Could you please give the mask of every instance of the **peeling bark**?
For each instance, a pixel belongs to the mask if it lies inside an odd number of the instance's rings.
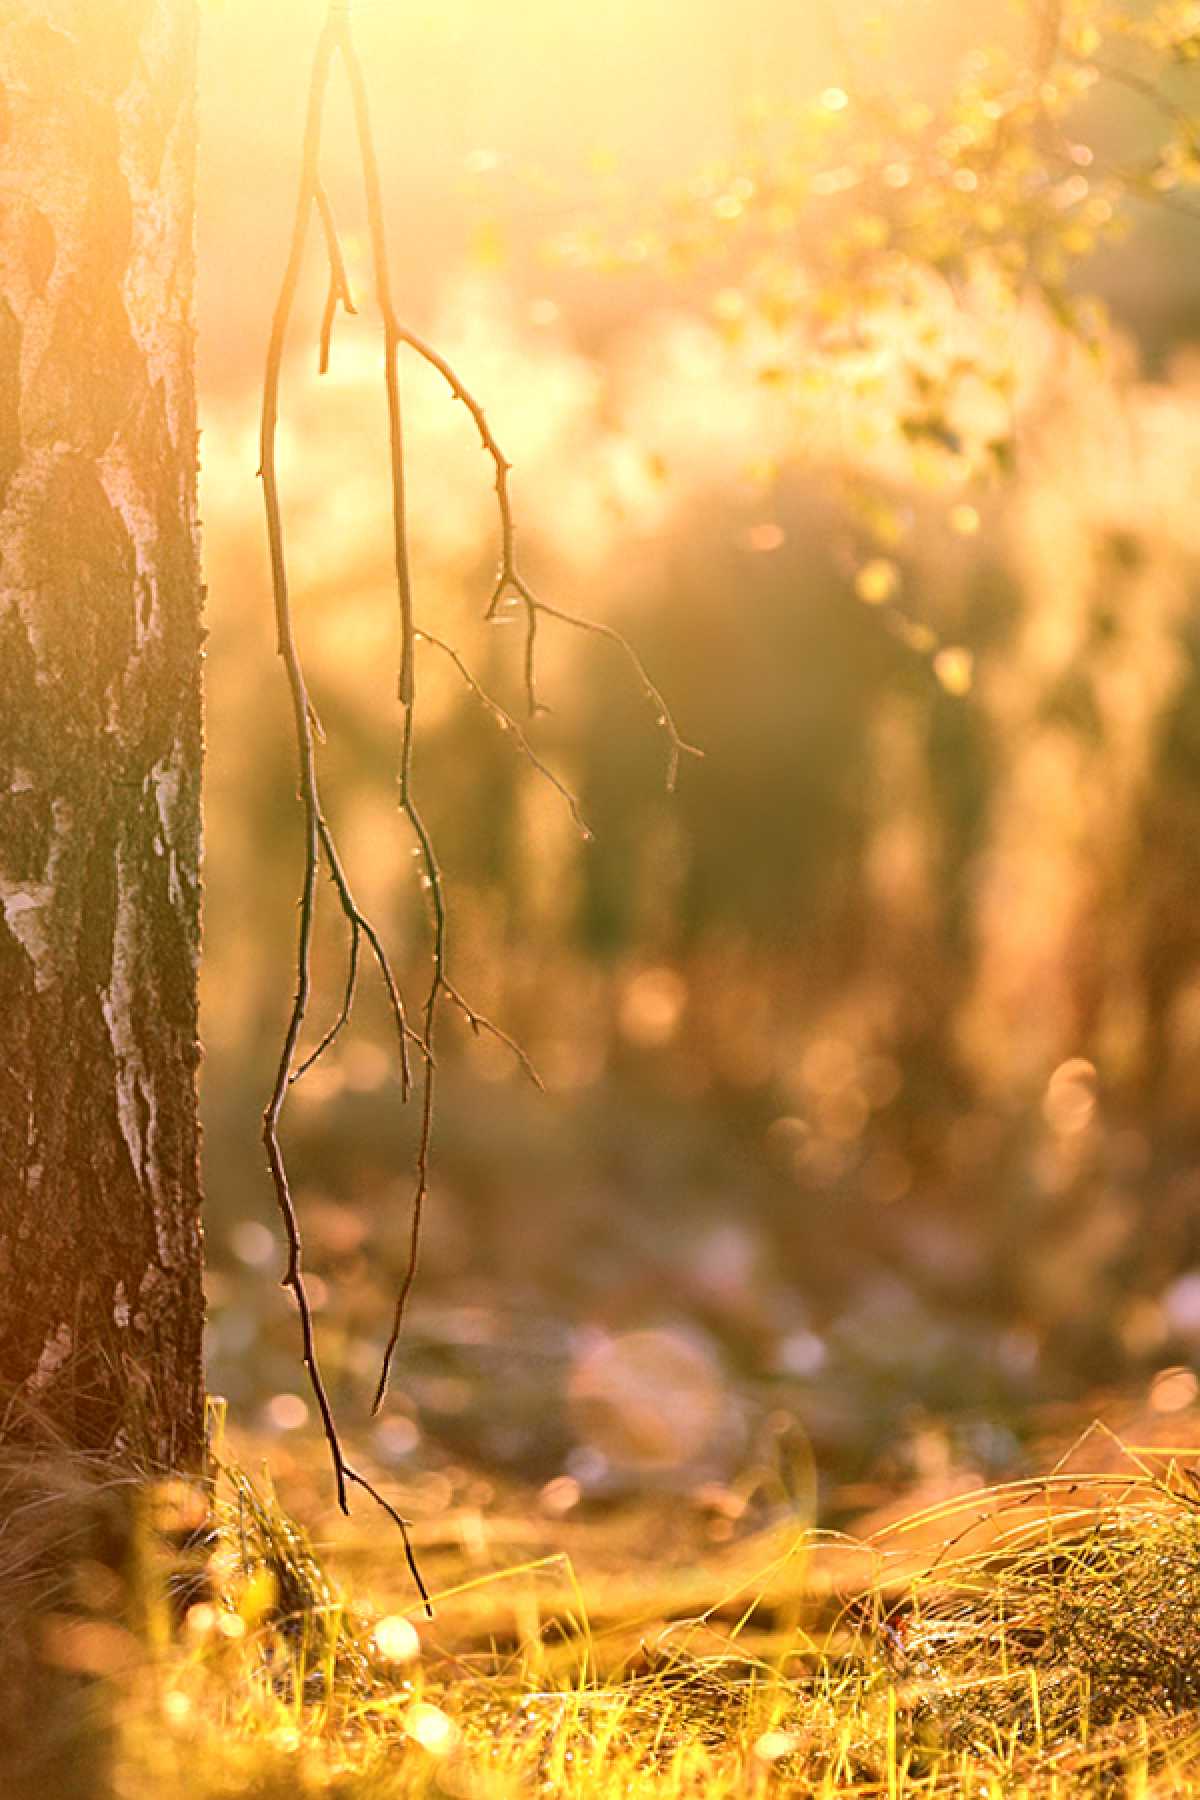
[[[0,10],[0,1441],[39,1420],[71,1444],[180,1467],[198,1457],[202,1424],[202,1305],[196,1100],[202,639],[195,500],[196,450],[193,368],[194,0],[24,0]]]

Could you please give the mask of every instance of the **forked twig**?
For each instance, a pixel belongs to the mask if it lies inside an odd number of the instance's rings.
[[[338,894],[342,910],[352,930],[347,979],[341,1011],[316,1047],[289,1076],[289,1084],[293,1084],[314,1065],[335,1040],[348,1021],[356,992],[360,938],[366,938],[377,963],[397,1031],[400,1061],[402,1098],[407,1101],[413,1088],[408,1046],[410,1040],[423,1055],[429,1054],[425,1042],[408,1022],[401,993],[385,948],[375,927],[354,901],[328,824],[322,814],[318,821],[320,839],[331,880]]]
[[[329,268],[329,283],[320,331],[318,373],[323,374],[328,371],[332,329],[337,306],[340,301],[347,313],[353,315],[357,311],[351,295],[332,208],[324,188],[318,182],[314,197],[318,207],[324,232]]]
[[[397,327],[397,336],[442,375],[455,398],[464,404],[473,419],[483,447],[493,464],[501,540],[501,561],[485,616],[492,621],[508,595],[518,598],[526,613],[524,680],[530,715],[546,710],[536,695],[536,640],[540,614],[604,637],[617,644],[628,658],[645,693],[656,708],[657,724],[668,733],[670,748],[667,782],[668,792],[675,789],[681,753],[701,757],[704,753],[681,737],[664,696],[650,678],[639,656],[626,638],[611,626],[564,612],[539,600],[517,567],[515,551],[515,530],[508,479],[512,466],[494,436],[483,408],[446,358],[411,330]]]
[[[595,835],[583,815],[576,796],[562,780],[537,754],[525,733],[509,712],[484,689],[455,648],[422,626],[416,631],[418,641],[426,641],[444,653],[455,666],[466,684],[487,712],[493,716],[501,729],[511,733],[519,749],[529,763],[564,799],[572,818],[585,841],[592,841]]]
[[[682,753],[702,759],[705,752],[681,737],[661,691],[650,677],[641,658],[630,642],[620,631],[606,623],[567,612],[536,598],[522,581],[515,586],[532,617],[540,614],[584,632],[602,637],[617,645],[629,661],[646,697],[656,710],[656,724],[667,733],[669,746],[666,785],[669,793],[675,790]]]

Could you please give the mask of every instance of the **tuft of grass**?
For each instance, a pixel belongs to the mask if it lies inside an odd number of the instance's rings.
[[[540,1795],[632,1800],[775,1795],[959,1796],[1200,1793],[1200,1487],[1178,1460],[1131,1453],[1124,1474],[1069,1474],[971,1492],[890,1526],[862,1546],[807,1532],[786,1563],[797,1585],[783,1605],[779,1556],[732,1599],[714,1575],[705,1609],[675,1612],[655,1593],[653,1630],[613,1610],[586,1582],[565,1580],[561,1611],[546,1613],[545,1558],[456,1585],[494,1589],[495,1615],[510,1608],[513,1629],[490,1645],[418,1616],[350,1604],[271,1488],[229,1462],[220,1471],[208,1587],[172,1631],[141,1635],[139,1658],[96,1681],[107,1694],[110,1752],[99,1793],[126,1800],[160,1790],[187,1800],[315,1794],[385,1800],[431,1795],[493,1800]],[[830,1565],[871,1576],[854,1591],[829,1577]],[[141,1555],[144,1582],[163,1581],[161,1557]]]

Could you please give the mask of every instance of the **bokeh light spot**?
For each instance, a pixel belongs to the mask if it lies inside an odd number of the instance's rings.
[[[1194,1404],[1200,1391],[1200,1382],[1192,1370],[1180,1366],[1161,1370],[1151,1383],[1149,1402],[1151,1410],[1160,1414],[1173,1414],[1184,1410]]]
[[[411,1661],[419,1656],[421,1647],[419,1635],[411,1621],[400,1615],[388,1615],[378,1621],[372,1634],[378,1653],[385,1661],[401,1664]]]
[[[411,1706],[405,1716],[405,1733],[430,1754],[437,1756],[446,1754],[453,1746],[457,1738],[457,1729],[452,1719],[438,1707],[428,1702],[419,1702]]]
[[[723,1383],[719,1364],[707,1346],[678,1331],[657,1328],[606,1337],[584,1352],[570,1374],[568,1390],[570,1407],[580,1436],[600,1450],[613,1464],[637,1468],[667,1468],[685,1463],[699,1455],[715,1436],[723,1411]]]
[[[1076,1135],[1086,1129],[1091,1122],[1097,1106],[1097,1071],[1092,1063],[1082,1058],[1071,1058],[1059,1065],[1050,1077],[1042,1102],[1043,1116],[1054,1131],[1064,1136]]]
[[[307,1423],[309,1412],[308,1404],[296,1393],[284,1392],[272,1396],[264,1409],[265,1419],[269,1426],[279,1431],[292,1431],[300,1429]]]
[[[954,696],[965,696],[972,688],[974,672],[974,659],[970,650],[962,647],[947,647],[934,654],[933,665],[935,676],[945,691]]]
[[[661,967],[646,970],[635,976],[627,985],[621,999],[619,1016],[621,1031],[627,1040],[641,1048],[654,1049],[668,1044],[675,1034],[687,999],[687,986],[682,977],[672,969]]]
[[[855,580],[855,590],[859,599],[870,605],[882,605],[892,598],[899,586],[899,572],[895,563],[886,558],[874,558],[865,563],[858,571]]]

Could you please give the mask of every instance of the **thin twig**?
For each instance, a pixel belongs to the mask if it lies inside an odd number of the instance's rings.
[[[345,1470],[347,1479],[363,1489],[388,1515],[400,1530],[408,1567],[418,1591],[428,1617],[434,1617],[432,1600],[418,1564],[410,1534],[411,1521],[401,1515],[379,1490],[358,1471],[347,1466]]]
[[[548,765],[538,756],[522,728],[509,712],[484,689],[454,647],[423,627],[417,629],[416,636],[442,651],[454,664],[466,684],[483,706],[496,720],[501,729],[511,733],[519,749],[535,770],[561,794],[582,837],[587,841],[592,841],[594,833],[581,812],[576,796]]]
[[[360,157],[376,302],[383,322],[395,567],[401,618],[401,659],[397,693],[404,711],[399,778],[399,804],[416,837],[433,911],[432,973],[424,1007],[423,1036],[427,1053],[423,1065],[421,1107],[408,1261],[399,1291],[372,1409],[377,1414],[387,1393],[391,1364],[418,1264],[424,1209],[427,1198],[436,1083],[435,1041],[440,1001],[445,990],[448,920],[441,872],[434,846],[415,799],[412,778],[416,691],[412,587],[408,545],[403,436],[396,351],[402,335],[392,303],[384,211],[369,105],[363,74],[346,20],[339,34],[339,48],[348,78]]]
[[[432,971],[424,1009],[422,1096],[407,1263],[398,1293],[372,1409],[377,1414],[386,1396],[392,1363],[417,1270],[428,1184],[436,1091],[436,1029],[443,996],[461,1007],[476,1031],[487,1030],[513,1051],[536,1082],[537,1078],[526,1056],[508,1035],[467,1005],[448,978],[448,917],[443,880],[436,850],[415,797],[413,779],[416,697],[413,608],[406,514],[403,438],[396,351],[400,341],[417,348],[419,343],[398,324],[391,295],[385,218],[365,80],[347,26],[340,35],[339,48],[348,76],[360,154],[376,300],[383,322],[396,576],[401,615],[402,646],[398,695],[404,710],[398,802],[415,835],[433,913]],[[507,469],[479,407],[445,361],[426,345],[419,346],[468,405],[497,463],[498,483]],[[503,515],[511,545],[511,511],[503,488]]]
[[[318,372],[323,375],[328,371],[332,328],[339,300],[347,313],[353,315],[357,312],[350,290],[333,211],[324,187],[318,182],[315,198],[324,231],[329,269],[329,282],[320,331]]]
[[[356,918],[352,925],[347,977],[341,1009],[334,1021],[314,1048],[299,1065],[292,1069],[288,1077],[289,1085],[296,1083],[315,1065],[336,1040],[349,1020],[356,992],[361,931]]]
[[[415,1187],[412,1201],[408,1258],[396,1300],[391,1328],[381,1361],[380,1372],[371,1412],[377,1414],[386,1398],[392,1362],[418,1267],[424,1211],[428,1195],[428,1179],[435,1104],[436,1064],[433,1055],[441,997],[450,990],[446,977],[448,946],[448,917],[441,871],[432,840],[413,797],[412,779],[414,708],[411,704],[405,711],[401,766],[401,809],[408,818],[417,840],[433,914],[432,972],[424,1009],[424,1036],[430,1052],[424,1063],[420,1123],[415,1166]]]
[[[531,1059],[519,1043],[489,1018],[478,1012],[448,980],[443,977],[442,986],[448,1000],[460,1010],[475,1036],[489,1035],[510,1051],[534,1086],[541,1092],[545,1092],[545,1085]]]
[[[345,26],[331,10],[317,44],[308,98],[297,202],[286,266],[272,320],[264,377],[260,454],[279,656],[284,660],[292,703],[305,822],[305,860],[296,957],[297,983],[271,1096],[264,1113],[263,1138],[289,1251],[283,1283],[294,1295],[300,1320],[303,1360],[329,1449],[340,1509],[349,1513],[348,1484],[358,1485],[385,1510],[401,1531],[408,1563],[428,1612],[433,1611],[412,1550],[407,1521],[346,1458],[318,1360],[313,1313],[302,1270],[302,1237],[277,1129],[292,1077],[295,1055],[311,992],[311,955],[317,880],[322,849],[352,931],[351,962],[344,1013],[353,1000],[359,933],[366,934],[379,962],[399,1029],[405,1091],[410,1083],[403,1004],[378,937],[354,901],[320,808],[314,733],[319,727],[308,695],[292,623],[275,455],[282,361],[314,204],[318,204],[321,125],[332,57],[344,37]],[[341,298],[346,298],[344,275],[336,275],[336,232],[330,256]]]
[[[411,330],[399,326],[397,336],[443,377],[455,398],[464,404],[473,419],[483,447],[493,463],[501,536],[501,557],[496,580],[485,615],[489,620],[495,617],[498,606],[509,591],[523,593],[524,585],[517,568],[515,556],[515,528],[508,482],[511,467],[492,431],[483,408],[448,361],[436,350]],[[535,610],[528,609],[524,675],[528,707],[531,715],[546,710],[537,697],[535,647],[537,619]]]
[[[347,981],[341,1010],[336,1020],[316,1047],[290,1075],[289,1082],[294,1083],[315,1064],[336,1039],[349,1019],[356,990],[360,937],[366,937],[380,972],[397,1032],[400,1058],[402,1098],[407,1101],[413,1088],[408,1049],[409,1041],[424,1055],[429,1054],[425,1042],[408,1022],[402,996],[385,948],[374,926],[356,904],[327,823],[322,814],[318,822],[321,847],[344,914],[351,928],[351,941]]]
[[[584,632],[600,636],[616,644],[628,659],[647,698],[656,710],[656,722],[667,734],[669,743],[668,764],[666,785],[669,792],[675,791],[681,754],[702,758],[705,752],[681,737],[663,694],[650,677],[640,656],[628,639],[618,630],[606,623],[570,613],[537,599],[522,583],[519,591],[527,606],[539,613]]]
[[[333,2],[318,46],[305,135],[299,198],[291,249],[272,327],[263,403],[262,464],[279,641],[293,698],[306,829],[306,862],[300,909],[297,990],[275,1086],[264,1120],[264,1137],[290,1251],[286,1278],[300,1310],[305,1359],[331,1452],[343,1511],[348,1483],[358,1483],[401,1523],[399,1516],[345,1460],[316,1359],[313,1320],[302,1277],[300,1233],[276,1131],[287,1089],[316,1063],[347,1025],[355,1000],[363,936],[377,960],[398,1029],[404,1097],[413,1085],[407,1051],[410,1040],[422,1053],[421,1104],[408,1254],[372,1409],[381,1407],[417,1267],[428,1187],[436,1086],[435,1036],[443,998],[460,1010],[475,1033],[489,1033],[513,1053],[534,1082],[542,1086],[530,1060],[510,1036],[470,1005],[448,975],[448,913],[440,865],[413,788],[416,705],[415,630],[406,509],[404,449],[397,348],[403,342],[435,367],[470,412],[494,467],[503,555],[487,614],[492,619],[507,594],[518,596],[526,611],[525,683],[530,710],[537,713],[535,649],[539,617],[545,616],[609,639],[625,652],[671,741],[668,786],[674,787],[681,752],[701,754],[679,735],[664,699],[629,642],[615,629],[540,603],[516,567],[509,467],[481,408],[447,360],[398,322],[391,295],[384,209],[365,81],[352,39],[347,9]],[[316,207],[323,226],[330,276],[320,336],[320,370],[327,369],[332,326],[338,303],[354,311],[332,209],[319,181],[320,123],[332,54],[341,55],[349,86],[361,167],[375,295],[383,325],[395,570],[401,622],[401,653],[397,690],[403,713],[398,805],[413,829],[432,912],[431,972],[420,1035],[408,1023],[400,993],[378,934],[356,905],[319,803],[313,733],[324,738],[307,693],[291,627],[274,457],[279,381],[287,325],[293,305],[311,210]],[[296,1066],[295,1052],[308,1003],[316,880],[322,853],[351,931],[350,956],[341,1010],[315,1048]],[[425,633],[454,662],[469,686],[543,776],[564,796],[583,835],[591,836],[573,795],[541,760],[511,716],[484,691],[453,647]]]
[[[343,15],[337,43],[349,83],[360,156],[376,298],[384,328],[384,368],[389,428],[389,464],[391,480],[395,570],[401,614],[402,642],[398,692],[401,703],[411,709],[414,697],[413,602],[407,535],[403,438],[396,349],[401,336],[391,296],[382,193],[364,77],[351,34],[349,19]]]
[[[348,1512],[346,1463],[317,1358],[312,1312],[303,1278],[301,1234],[278,1137],[278,1124],[311,987],[310,957],[319,851],[319,823],[312,718],[291,620],[275,460],[280,374],[287,327],[299,281],[318,166],[323,102],[338,28],[328,20],[318,41],[309,93],[298,198],[288,258],[272,322],[264,382],[260,452],[279,654],[284,661],[292,699],[305,818],[305,861],[297,951],[297,985],[272,1092],[264,1117],[264,1143],[287,1238],[288,1260],[283,1284],[292,1290],[300,1316],[304,1361],[331,1454],[339,1507]]]
[[[482,445],[493,464],[501,537],[501,560],[485,617],[493,621],[507,595],[517,596],[525,610],[524,682],[530,715],[547,710],[536,695],[536,640],[539,615],[544,615],[609,638],[623,649],[647,694],[657,708],[658,724],[668,732],[671,745],[668,768],[668,791],[674,790],[681,752],[699,757],[704,753],[684,740],[678,731],[664,697],[650,679],[633,646],[614,628],[565,613],[539,600],[519,570],[515,553],[515,530],[508,478],[512,467],[492,431],[483,408],[447,359],[410,329],[398,327],[398,337],[442,376],[455,398],[465,405],[475,424]]]

